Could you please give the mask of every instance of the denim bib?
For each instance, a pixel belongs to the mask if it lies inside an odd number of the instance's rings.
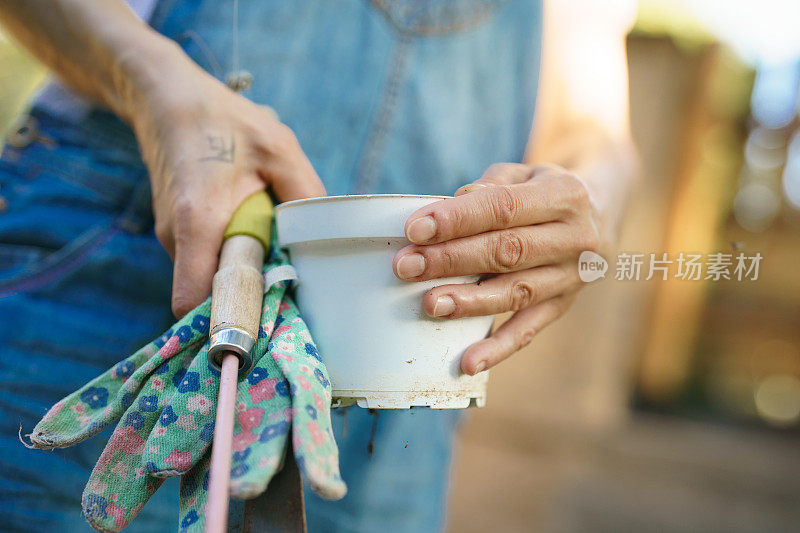
[[[295,133],[330,194],[383,193],[452,194],[459,186],[477,179],[489,164],[521,161],[532,123],[538,81],[541,41],[541,0],[240,0],[238,7],[238,68],[253,74],[253,85],[243,94],[255,102],[272,106]],[[179,43],[196,63],[223,82],[235,68],[233,56],[234,0],[158,0],[149,22],[155,29]],[[82,120],[84,128],[119,139],[120,133],[135,152],[135,140],[125,126],[109,113],[93,109]]]
[[[539,0],[300,0],[290,1],[240,0],[238,8],[239,67],[253,74],[254,83],[245,95],[256,102],[271,105],[295,133],[330,194],[367,193],[408,193],[451,194],[460,186],[476,179],[494,162],[521,161],[530,130],[537,88],[541,40],[541,8]],[[154,28],[177,41],[198,64],[221,80],[233,69],[233,1],[205,0],[201,1],[163,0],[158,3],[150,21]]]

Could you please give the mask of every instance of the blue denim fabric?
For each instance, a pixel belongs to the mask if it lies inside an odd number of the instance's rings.
[[[532,120],[539,62],[541,11],[540,0],[297,0],[239,0],[239,66],[255,76],[248,98],[272,106],[293,130],[331,194],[378,192],[450,194],[459,186],[477,179],[490,163],[521,160]],[[169,309],[172,264],[154,237],[146,174],[131,130],[109,113],[94,109],[69,124],[34,108],[41,140],[21,149],[6,147],[0,162],[0,193],[8,203],[0,218],[0,497],[0,531],[74,531],[88,529],[80,516],[80,494],[105,440],[101,435],[75,448],[50,452],[25,450],[15,438],[20,425],[29,431],[50,405],[157,335],[173,321]],[[443,410],[382,411],[377,420],[373,455],[367,452],[375,418],[363,409],[334,411],[334,427],[349,493],[341,502],[327,502],[307,493],[309,531],[436,531],[441,530],[453,437],[461,412]],[[150,24],[178,42],[195,61],[222,80],[232,68],[232,3],[215,0],[159,0]],[[130,527],[132,531],[172,531],[176,525],[177,497],[175,486],[163,486]]]
[[[96,146],[82,130],[39,116],[40,135],[52,139],[46,144],[36,142],[23,149],[5,148],[0,164],[0,191],[8,206],[0,218],[0,438],[0,531],[73,531],[90,530],[81,517],[80,497],[88,476],[111,432],[108,431],[73,448],[50,452],[25,449],[17,439],[17,431],[28,432],[51,405],[154,337],[172,322],[169,304],[171,283],[169,259],[154,237],[149,209],[149,189],[142,164],[128,157],[126,150]],[[177,485],[173,482],[161,489],[132,531],[170,531],[177,522]]]

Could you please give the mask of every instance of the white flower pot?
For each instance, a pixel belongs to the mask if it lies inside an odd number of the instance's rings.
[[[487,336],[493,323],[493,316],[442,320],[429,318],[422,310],[422,295],[436,285],[473,282],[477,276],[458,277],[419,282],[402,282],[392,272],[393,257],[398,250],[409,244],[404,235],[405,220],[417,209],[447,197],[408,195],[365,195],[329,197],[288,202],[276,207],[278,245],[287,248],[299,278],[296,291],[297,302],[329,371],[335,405],[357,404],[366,408],[408,408],[412,406],[428,406],[434,408],[460,408],[485,405],[488,372],[469,377],[460,371],[460,358],[467,347]]]

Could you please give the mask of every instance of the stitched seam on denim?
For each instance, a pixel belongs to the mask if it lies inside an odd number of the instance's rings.
[[[34,179],[43,172],[47,172],[64,182],[76,187],[85,189],[98,196],[99,201],[111,207],[118,207],[126,205],[126,200],[135,186],[141,178],[133,179],[128,179],[96,170],[86,163],[70,157],[68,145],[75,143],[75,139],[70,137],[76,132],[68,132],[65,145],[60,144],[56,149],[49,148],[40,141],[36,141],[27,147],[19,149],[12,149],[15,153],[16,158],[13,163],[6,161],[4,167],[8,165],[8,172],[17,172],[25,181]],[[81,150],[95,150],[94,146],[81,145]]]
[[[3,160],[0,166],[0,172],[15,176],[18,181],[25,183],[30,182],[36,179],[44,172],[51,174],[57,179],[71,186],[81,189],[85,189],[98,196],[98,200],[112,206],[120,203],[130,194],[126,181],[97,172],[83,164],[84,172],[73,172],[72,170],[76,163],[66,157],[58,156],[52,156],[47,150],[36,154],[25,153],[33,146],[20,149],[15,148],[8,150],[7,154],[14,153],[15,159],[13,163]],[[102,183],[103,187],[95,186],[94,183]],[[10,183],[10,180],[2,180],[3,183]],[[107,191],[110,185],[112,192]]]
[[[162,34],[161,28],[174,7],[175,2],[168,0],[159,0],[152,12],[147,22],[152,28]]]
[[[26,261],[30,262],[34,261],[41,260],[53,250],[44,249],[39,247],[22,244],[6,243],[0,243],[0,263],[4,260],[17,261]]]
[[[399,85],[406,79],[410,38],[401,35],[393,53],[384,90],[360,159],[353,188],[355,192],[365,192],[375,182],[380,157],[384,151],[388,129],[394,114],[399,93]]]
[[[389,24],[399,33],[405,35],[427,36],[461,32],[477,26],[490,16],[495,9],[502,3],[509,1],[507,0],[501,0],[484,4],[481,9],[476,9],[472,16],[455,22],[450,24],[433,24],[429,25],[419,24],[414,24],[402,25],[392,13],[385,0],[369,0],[383,15]]]
[[[47,161],[42,162],[38,161],[30,164],[23,177],[28,181],[38,179],[42,173],[46,173],[72,187],[89,191],[97,198],[65,198],[50,204],[67,206],[82,205],[89,203],[98,205],[113,212],[118,211],[127,205],[126,199],[130,196],[133,188],[124,191],[125,183],[115,178],[109,178],[107,175],[95,174],[87,179],[80,178],[77,173],[72,173],[65,167],[58,168],[53,162]],[[111,188],[109,183],[110,179],[114,180],[113,192],[106,191],[93,184],[98,183]]]
[[[184,50],[188,51],[188,45],[192,43],[196,46],[206,61],[207,67],[201,65],[203,69],[210,73],[215,77],[219,79],[223,79],[223,70],[220,62],[219,62],[211,49],[202,37],[196,31],[189,29],[180,35],[180,40],[176,40]]]
[[[86,148],[112,148],[124,151],[138,151],[138,146],[131,128],[122,122],[105,120],[107,116],[117,118],[114,114],[99,108],[90,108],[78,122],[70,122],[34,106],[28,115],[40,121],[44,127],[39,129],[48,130],[47,125],[52,124],[66,143]],[[102,137],[102,144],[96,141]]]
[[[5,297],[24,291],[34,290],[58,279],[67,273],[73,268],[80,266],[80,260],[90,253],[104,244],[118,231],[115,227],[109,225],[96,228],[87,232],[65,248],[51,255],[35,270],[21,277],[0,284],[0,297]]]
[[[149,177],[144,173],[129,195],[129,200],[113,224],[118,228],[127,233],[141,233],[153,225],[153,220]]]

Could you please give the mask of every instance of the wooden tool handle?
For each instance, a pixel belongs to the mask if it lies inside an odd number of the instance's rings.
[[[265,251],[260,241],[248,235],[236,235],[227,239],[223,244],[220,257],[219,268],[213,279],[211,313],[210,322],[212,335],[222,328],[235,327],[246,331],[253,339],[257,339],[264,288],[264,280],[262,272]]]
[[[247,198],[236,211],[226,231],[219,262],[218,270],[213,279],[210,337],[209,362],[221,369],[223,353],[234,352],[240,359],[239,369],[245,374],[249,369],[250,353],[258,334],[264,285],[262,273],[265,252],[270,245],[272,205],[266,192],[262,191]]]
[[[265,190],[261,191],[246,199],[235,212],[226,230],[220,256],[218,270],[213,280],[212,290],[211,335],[225,327],[234,327],[242,329],[253,337],[257,338],[264,285],[262,270],[265,252],[269,247],[271,231],[272,204]]]

